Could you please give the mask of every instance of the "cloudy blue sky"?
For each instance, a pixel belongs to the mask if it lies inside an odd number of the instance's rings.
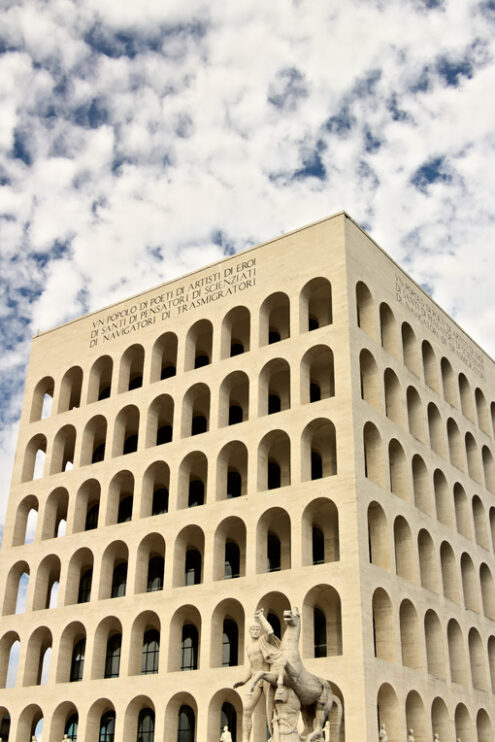
[[[489,352],[494,353],[495,227],[492,204],[495,167],[493,149],[495,134],[495,0],[258,0],[230,3],[218,0],[3,0],[0,21],[0,335],[0,520],[7,494],[25,369],[32,334],[156,284],[211,261],[345,208]]]

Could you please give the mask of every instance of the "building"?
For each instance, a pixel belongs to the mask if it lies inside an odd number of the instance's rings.
[[[417,742],[445,741],[493,742],[495,725],[495,472],[494,459],[495,373],[493,361],[343,212],[38,336],[33,341],[1,557],[0,681],[5,688],[8,666],[19,656],[14,686],[0,691],[1,732],[12,742],[27,742],[43,717],[43,742],[59,742],[65,733],[81,742],[216,742],[224,723],[241,742],[242,699],[232,685],[245,675],[245,648],[254,611],[262,606],[277,631],[285,608],[299,606],[303,621],[301,651],[308,669],[330,680],[343,701],[345,722],[338,742],[376,742],[380,724],[385,723],[390,742],[404,742],[411,727]],[[255,742],[266,739],[262,707],[255,715]]]

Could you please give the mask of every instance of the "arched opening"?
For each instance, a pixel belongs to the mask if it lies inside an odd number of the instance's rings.
[[[83,679],[84,668],[86,649],[86,631],[82,623],[75,621],[66,626],[62,633],[59,641],[58,664],[56,676],[56,682],[77,682]]]
[[[220,386],[219,395],[219,427],[223,427],[229,425],[234,425],[248,420],[249,416],[249,379],[246,373],[242,371],[234,371],[225,378]]]
[[[409,433],[417,439],[425,443],[425,432],[423,406],[419,395],[415,388],[410,385],[407,390],[407,407],[408,415]]]
[[[281,430],[274,430],[264,436],[259,445],[258,450],[258,490],[274,489],[285,486],[290,485],[290,440],[287,434]]]
[[[56,555],[48,555],[42,559],[37,570],[33,601],[33,610],[41,610],[49,608],[55,608],[57,604],[61,565],[60,560]]]
[[[113,598],[125,596],[126,591],[127,580],[128,546],[122,541],[114,541],[103,552],[101,564],[100,582],[98,594],[99,599]]]
[[[134,344],[125,351],[121,359],[119,372],[118,391],[120,393],[137,389],[142,387],[143,381],[144,355],[144,348],[138,344]]]
[[[202,383],[198,383],[189,388],[183,398],[182,415],[182,424],[181,433],[182,437],[198,435],[209,430],[210,412],[210,391],[208,386]]]
[[[488,490],[493,494],[495,494],[495,466],[493,456],[491,452],[487,446],[482,446],[482,459],[485,481],[485,485]]]
[[[339,517],[336,505],[329,499],[321,497],[312,501],[305,509],[302,516],[302,559],[303,565],[313,565],[331,562],[340,560],[339,529]]]
[[[288,513],[280,507],[268,509],[259,519],[256,530],[256,572],[259,573],[289,569],[291,565],[291,523]]]
[[[428,515],[432,516],[432,510],[430,492],[429,474],[425,463],[421,457],[417,454],[413,456],[412,463],[413,488],[414,494],[414,502],[417,508]]]
[[[158,533],[149,533],[141,542],[138,547],[136,556],[135,577],[134,592],[138,593],[159,591],[163,589],[164,579],[165,557],[165,542],[163,536]]]
[[[367,422],[363,429],[364,463],[364,470],[365,476],[379,486],[384,487],[384,469],[382,440],[377,428],[373,423]]]
[[[128,405],[119,412],[115,420],[114,429],[114,436],[112,450],[112,456],[117,456],[131,454],[137,451],[138,447],[138,443],[140,414],[138,408],[133,405]]]
[[[458,392],[455,374],[449,361],[444,357],[441,358],[441,369],[443,392],[444,398],[451,406],[458,408]]]
[[[300,376],[301,404],[312,403],[335,396],[334,356],[332,351],[328,346],[320,344],[309,349],[304,355],[301,361]]]
[[[370,291],[366,285],[360,281],[356,285],[356,298],[357,320],[357,325],[373,339],[376,337],[375,329],[374,302]]]
[[[52,635],[48,628],[44,627],[38,627],[31,635],[28,641],[24,669],[23,686],[46,685],[48,681],[48,676],[50,669],[50,664],[52,645]]]
[[[94,560],[93,553],[88,548],[84,547],[77,550],[71,557],[68,563],[65,598],[64,605],[89,602],[91,594]]]
[[[145,517],[164,514],[168,512],[169,504],[170,471],[168,465],[162,461],[156,461],[147,468],[143,476],[141,491],[141,500],[140,517]]]
[[[394,535],[395,551],[396,571],[397,575],[412,582],[416,582],[416,574],[415,555],[413,547],[413,539],[410,527],[406,520],[402,516],[398,516],[395,520],[394,525]]]
[[[313,279],[306,284],[299,295],[299,302],[300,332],[311,331],[332,323],[332,296],[331,283],[325,278],[319,277]]]
[[[26,447],[22,471],[21,480],[23,482],[34,480],[43,477],[44,472],[47,444],[46,436],[42,434],[37,434],[31,438]]]
[[[439,593],[439,570],[437,560],[436,552],[433,540],[430,535],[425,529],[420,529],[418,536],[418,548],[420,571],[420,578],[422,587],[437,594]]]
[[[205,455],[198,451],[193,451],[184,458],[179,467],[177,505],[178,509],[181,509],[205,505],[207,497],[208,469],[208,461]]]
[[[259,375],[259,391],[258,395],[259,403],[259,415],[273,414],[290,408],[290,368],[288,362],[282,359],[277,358],[271,360],[264,366]]]
[[[387,368],[384,373],[385,412],[387,417],[398,425],[402,426],[404,422],[403,401],[403,396],[401,387],[397,376],[392,369]]]
[[[319,479],[337,474],[336,433],[334,423],[325,418],[319,418],[309,423],[304,429],[301,436],[301,477],[303,481]]]
[[[465,471],[465,452],[460,431],[455,421],[450,417],[447,422],[447,433],[449,449],[449,457],[452,464],[462,471]]]
[[[466,610],[472,610],[479,613],[480,611],[480,604],[478,586],[478,582],[473,562],[471,558],[467,553],[463,553],[461,557],[461,573],[464,599],[464,603]]]
[[[79,407],[81,403],[81,393],[83,377],[83,372],[80,367],[74,366],[65,373],[61,381],[58,408],[58,413],[65,412]]]
[[[39,504],[37,496],[31,494],[26,496],[18,505],[15,520],[12,543],[13,546],[32,543],[35,537],[38,517]]]
[[[390,487],[391,491],[399,497],[410,502],[410,488],[409,473],[406,458],[403,447],[396,439],[390,439],[388,450],[389,458],[389,467]]]
[[[393,313],[388,304],[383,301],[380,305],[379,315],[380,313],[380,330],[381,344],[384,350],[397,358],[398,356],[397,329],[397,324]]]
[[[439,377],[437,360],[432,347],[428,341],[424,340],[422,344],[422,354],[423,368],[425,383],[436,392],[439,392]]]
[[[446,678],[444,643],[444,635],[438,615],[431,609],[426,612],[424,620],[424,628],[427,664],[428,673],[434,677],[443,680]]]
[[[480,388],[476,388],[475,393],[475,397],[478,425],[487,435],[491,435],[490,424],[490,417],[488,408],[485,397]]]
[[[171,396],[167,394],[162,394],[154,400],[150,406],[148,411],[146,433],[146,447],[163,445],[172,441],[173,435],[174,409],[174,402]]]
[[[190,525],[181,530],[176,539],[174,550],[173,572],[173,583],[174,587],[199,584],[202,580],[203,573],[204,535],[203,531],[198,526]]]
[[[260,336],[259,345],[263,346],[284,340],[290,336],[290,304],[289,297],[284,292],[275,292],[265,299],[260,308],[259,326],[260,332]]]
[[[385,514],[381,506],[376,502],[372,502],[368,508],[368,531],[369,553],[370,563],[387,570],[390,570],[390,555],[388,526]]]
[[[244,609],[239,601],[229,598],[222,601],[216,606],[211,619],[211,638],[210,667],[222,667],[235,666],[244,660]]]
[[[479,690],[488,691],[488,685],[486,672],[485,657],[483,646],[479,632],[474,627],[469,630],[468,640],[471,674],[473,687]]]
[[[492,727],[490,719],[485,709],[479,709],[476,720],[477,742],[491,742],[493,739]]]
[[[76,431],[73,425],[66,425],[59,430],[55,436],[53,443],[52,455],[50,469],[50,474],[54,474],[70,470],[74,465],[74,457],[76,438]]]
[[[434,699],[432,706],[431,715],[432,726],[433,732],[437,734],[437,740],[434,742],[438,742],[443,739],[447,740],[452,732],[452,722],[445,702],[442,698],[438,697]]]
[[[400,627],[402,664],[419,671],[423,668],[422,645],[419,628],[419,623],[416,609],[408,599],[401,602],[399,614],[400,618]]]
[[[69,495],[67,489],[60,487],[50,493],[46,501],[41,538],[44,539],[56,538],[65,535],[66,529]]]
[[[445,436],[441,417],[437,407],[433,403],[429,403],[427,409],[429,434],[431,449],[444,458],[447,456]]]
[[[461,403],[462,414],[473,422],[476,420],[475,414],[473,394],[469,382],[464,374],[460,373],[458,377],[459,394]]]
[[[483,548],[489,550],[489,543],[486,514],[484,506],[479,496],[475,495],[472,500],[472,509],[476,542],[479,545]]]
[[[88,388],[88,403],[91,403],[109,398],[111,393],[111,389],[113,369],[113,359],[106,354],[95,361],[90,370]]]
[[[475,742],[471,719],[465,704],[459,703],[456,708],[455,713],[455,728],[456,738],[462,739],[462,742]]]
[[[447,634],[448,642],[449,659],[451,679],[452,682],[467,685],[467,675],[464,642],[461,630],[457,622],[452,618],[448,624]]]
[[[185,370],[187,371],[203,367],[210,364],[212,360],[213,325],[209,320],[203,319],[193,324],[189,330],[186,337],[185,358]]]
[[[483,562],[480,567],[480,581],[482,598],[483,610],[484,615],[488,618],[495,620],[495,587],[492,574],[488,566]]]
[[[459,587],[456,562],[453,550],[449,543],[445,541],[441,545],[440,554],[442,575],[443,591],[445,598],[454,602],[459,603]]]
[[[107,419],[101,415],[96,415],[88,421],[84,429],[83,434],[80,463],[83,466],[98,463],[103,461],[105,457],[107,432]]]
[[[247,473],[248,453],[245,444],[238,441],[231,441],[222,448],[218,455],[217,462],[217,483],[216,500],[230,499],[247,494]]]
[[[389,596],[384,589],[378,587],[373,594],[372,609],[373,634],[374,654],[377,658],[392,662],[396,660],[395,651],[395,633],[393,611],[392,603]]]
[[[223,359],[235,356],[250,351],[250,312],[245,306],[237,306],[230,310],[223,319],[221,331],[221,358]]]
[[[31,409],[30,422],[38,421],[50,417],[52,411],[52,407],[54,391],[54,381],[52,377],[47,376],[40,380],[37,384],[33,393],[32,404]]]
[[[235,516],[231,516],[223,520],[218,526],[215,532],[214,539],[213,568],[213,580],[234,579],[245,575],[246,561],[246,527],[243,520]]]
[[[6,581],[4,602],[2,614],[7,615],[24,613],[26,609],[27,592],[29,583],[30,569],[26,561],[21,561],[14,564],[9,570]]]
[[[10,630],[0,638],[0,688],[8,688],[15,687],[19,657],[20,647],[20,638],[17,632]]]
[[[452,500],[448,484],[444,474],[440,469],[435,469],[433,481],[434,482],[435,504],[437,519],[446,526],[452,527],[454,522],[452,508]]]
[[[411,326],[407,322],[403,322],[401,330],[402,340],[403,357],[404,363],[409,370],[417,376],[419,377],[420,373],[419,365],[419,350],[416,336]]]
[[[89,479],[81,485],[76,494],[76,505],[74,510],[73,531],[75,533],[83,531],[92,530],[98,528],[101,490],[100,483],[95,479]]]
[[[108,489],[107,509],[105,522],[106,526],[130,521],[132,518],[134,495],[134,488],[135,484],[133,474],[128,470],[122,470],[114,476],[110,482]]]
[[[174,614],[170,623],[169,644],[169,656],[168,671],[192,671],[200,668],[200,661],[201,617],[197,608],[191,605],[185,605],[178,609]]]
[[[32,740],[33,735],[36,739],[36,735],[42,732],[44,720],[42,710],[37,704],[31,703],[22,710],[18,718],[17,731],[17,742],[22,742],[25,740]]]
[[[303,602],[302,621],[302,641],[303,657],[328,657],[341,655],[343,651],[342,638],[341,600],[337,591],[329,585],[321,584],[312,588],[306,595]]]
[[[431,733],[430,726],[427,720],[426,714],[423,702],[419,694],[415,691],[410,691],[406,699],[406,724],[408,729],[413,731],[416,742],[428,742],[431,738]]]
[[[469,539],[472,539],[471,516],[468,498],[463,487],[459,483],[455,483],[453,492],[454,496],[454,501],[456,524],[457,530],[460,534]]]
[[[176,375],[177,361],[177,354],[178,340],[176,334],[172,332],[166,332],[159,337],[155,342],[152,349],[151,362],[151,372],[150,379],[151,383],[170,378]]]
[[[381,404],[378,375],[378,371],[375,359],[367,349],[363,349],[360,353],[359,359],[360,369],[361,398],[366,402],[374,407],[378,410],[381,410]]]
[[[379,689],[377,697],[377,735],[382,728],[388,735],[388,739],[392,742],[397,742],[401,739],[402,729],[403,725],[396,693],[388,683],[383,683]]]

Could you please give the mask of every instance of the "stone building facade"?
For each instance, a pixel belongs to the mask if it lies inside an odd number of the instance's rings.
[[[215,742],[227,724],[235,742],[241,742],[243,691],[232,686],[246,674],[245,649],[254,612],[262,606],[276,633],[283,629],[283,610],[298,605],[302,616],[301,654],[308,669],[329,680],[345,707],[339,742],[375,742],[384,723],[390,742],[404,742],[411,727],[417,742],[443,741],[493,742],[495,725],[495,466],[494,462],[495,376],[493,361],[343,212],[33,338],[0,563],[0,716],[3,740],[27,742],[43,722],[43,742],[59,742],[65,734],[82,742]],[[254,719],[254,742],[265,741],[264,709],[259,704]]]

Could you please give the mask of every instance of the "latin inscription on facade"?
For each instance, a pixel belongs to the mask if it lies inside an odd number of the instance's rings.
[[[226,297],[236,295],[256,285],[256,258],[249,258],[231,266],[221,267],[198,279],[192,279],[172,289],[166,289],[162,292],[142,301],[136,301],[114,311],[110,310],[105,317],[92,320],[89,343],[90,348],[105,344],[120,337],[133,334],[152,325],[159,324],[196,309],[202,307]]]
[[[395,281],[395,291],[397,300],[448,349],[455,355],[470,369],[478,375],[481,379],[485,378],[483,353],[459,331],[448,320],[433,304],[425,299],[417,289],[402,276],[396,272]]]

